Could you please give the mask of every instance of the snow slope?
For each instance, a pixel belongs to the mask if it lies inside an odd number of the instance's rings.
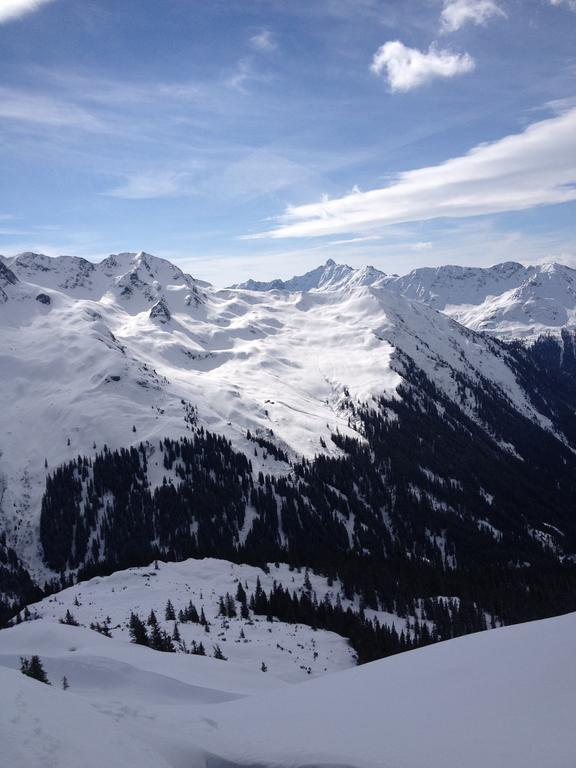
[[[105,444],[112,448],[186,434],[194,423],[231,437],[235,447],[250,453],[255,469],[281,473],[288,470],[246,439],[246,430],[274,441],[291,456],[312,456],[321,451],[338,451],[329,439],[332,432],[357,436],[349,405],[386,393],[393,398],[402,379],[393,360],[396,349],[411,357],[447,395],[460,401],[465,396],[454,380],[454,371],[468,378],[472,389],[488,377],[521,412],[546,426],[517,383],[505,358],[489,338],[474,335],[439,312],[374,285],[357,273],[356,281],[336,289],[307,292],[218,290],[197,281],[167,261],[142,253],[111,256],[98,264],[70,257],[51,258],[30,253],[5,261],[4,290],[8,298],[0,304],[0,397],[4,405],[0,450],[0,477],[6,489],[0,504],[0,525],[25,561],[42,577],[37,539],[37,522],[46,472],[80,454],[90,454]],[[473,398],[463,405],[474,415]]]
[[[170,765],[157,752],[142,744],[130,734],[126,734],[111,718],[99,713],[88,703],[76,696],[72,697],[65,692],[45,686],[10,669],[0,668],[0,688],[3,700],[0,709],[0,739],[2,758],[6,765],[22,768],[75,768],[79,765],[88,768],[139,766],[139,768],[166,768]]]
[[[106,761],[113,765],[149,765],[195,768],[312,768],[463,768],[573,768],[576,751],[576,732],[573,726],[573,704],[576,693],[576,668],[572,662],[576,632],[576,613],[557,618],[471,635],[298,684],[283,684],[269,675],[240,669],[234,665],[204,658],[161,653],[105,638],[85,630],[35,620],[0,632],[0,680],[7,707],[0,707],[0,731],[3,754],[17,768],[37,768],[48,765],[63,768],[97,765],[92,756],[105,759],[109,745],[117,754]],[[49,688],[13,673],[21,654],[39,653],[55,686]],[[61,675],[67,675],[71,687],[65,692],[55,688]]]
[[[240,581],[249,596],[255,591],[258,578],[266,593],[272,591],[274,580],[300,595],[304,588],[305,571],[293,569],[284,564],[271,564],[268,575],[262,569],[217,559],[208,558],[200,560],[189,559],[179,563],[157,563],[158,567],[134,568],[82,582],[30,606],[33,616],[56,623],[70,611],[77,622],[86,627],[93,623],[105,624],[108,617],[112,638],[129,643],[128,625],[131,612],[136,612],[145,621],[153,609],[162,628],[172,636],[175,621],[165,621],[165,607],[169,598],[177,614],[192,601],[199,613],[202,608],[211,627],[208,634],[200,624],[178,623],[179,632],[187,647],[191,647],[193,641],[204,644],[207,655],[212,656],[214,644],[218,644],[229,661],[248,670],[259,671],[263,661],[272,675],[290,682],[351,667],[356,664],[355,654],[345,639],[333,633],[298,624],[289,625],[277,620],[270,622],[265,617],[252,614],[249,620],[219,617],[219,598],[227,593],[234,597]],[[324,577],[309,574],[316,598],[321,601],[327,596],[334,602],[340,590],[338,581],[330,588]],[[405,621],[384,612],[368,611],[383,623],[396,623],[399,633],[404,627]],[[358,610],[358,606],[344,599],[341,605]]]

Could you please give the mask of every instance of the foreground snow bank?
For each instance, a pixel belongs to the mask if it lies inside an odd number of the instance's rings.
[[[3,759],[13,768],[122,766],[188,768],[497,768],[573,768],[576,763],[576,731],[574,727],[576,614],[472,635],[293,685],[214,659],[161,653],[98,635],[83,628],[62,626],[42,619],[0,632],[0,741]],[[53,687],[28,680],[14,670],[20,654],[40,653]],[[69,691],[57,690],[59,678],[66,673],[70,683]]]
[[[14,768],[74,768],[125,768],[132,765],[141,768],[166,768],[169,764],[150,748],[136,740],[110,718],[100,714],[88,703],[57,689],[29,679],[15,671],[0,667],[0,741],[2,756],[2,764]]]
[[[204,743],[239,764],[247,763],[270,766],[353,766],[357,768],[570,768],[576,765],[576,730],[574,726],[576,613],[563,617],[506,628],[460,638],[263,695],[219,707]]]

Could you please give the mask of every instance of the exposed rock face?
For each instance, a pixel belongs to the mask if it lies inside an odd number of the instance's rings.
[[[18,279],[12,270],[10,269],[0,260],[0,304],[8,300],[8,294],[6,288],[11,285],[15,285],[18,281]]]
[[[171,319],[171,314],[166,303],[162,297],[151,309],[149,315],[151,320],[155,320],[162,323],[168,323]]]

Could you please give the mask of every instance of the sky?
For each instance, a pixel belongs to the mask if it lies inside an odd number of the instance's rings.
[[[576,265],[576,0],[0,0],[0,252],[8,257],[22,251],[76,255],[98,260],[111,253],[142,250],[170,259],[195,276],[222,285],[253,277],[261,280],[298,274],[329,259],[355,266],[371,264],[390,274],[448,263],[483,266],[509,260],[530,263],[553,260]]]

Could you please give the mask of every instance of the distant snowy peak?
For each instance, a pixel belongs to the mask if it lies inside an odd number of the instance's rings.
[[[274,290],[279,290],[291,292],[305,292],[319,290],[338,290],[350,285],[371,285],[380,279],[385,277],[384,273],[372,267],[367,266],[361,269],[355,269],[345,264],[338,264],[329,258],[326,263],[300,276],[295,276],[285,281],[278,279],[268,282],[262,282],[251,280],[232,286],[234,288],[263,292]]]
[[[564,265],[551,263],[532,266],[525,266],[516,262],[506,262],[487,268],[478,268],[453,265],[419,268],[403,276],[390,276],[371,266],[355,269],[347,265],[340,265],[331,260],[304,275],[284,281],[259,282],[252,280],[232,287],[240,289],[262,292],[277,290],[288,292],[322,292],[344,290],[362,286],[380,287],[444,313],[471,329],[488,332],[507,338],[528,338],[566,327],[576,327],[576,270]]]
[[[447,314],[468,327],[510,338],[535,337],[542,333],[576,326],[576,270],[564,265],[552,263],[528,266],[513,262],[507,262],[488,268],[473,268],[453,266],[417,269],[405,276],[387,279],[383,284],[387,289],[411,299],[419,301]]]

